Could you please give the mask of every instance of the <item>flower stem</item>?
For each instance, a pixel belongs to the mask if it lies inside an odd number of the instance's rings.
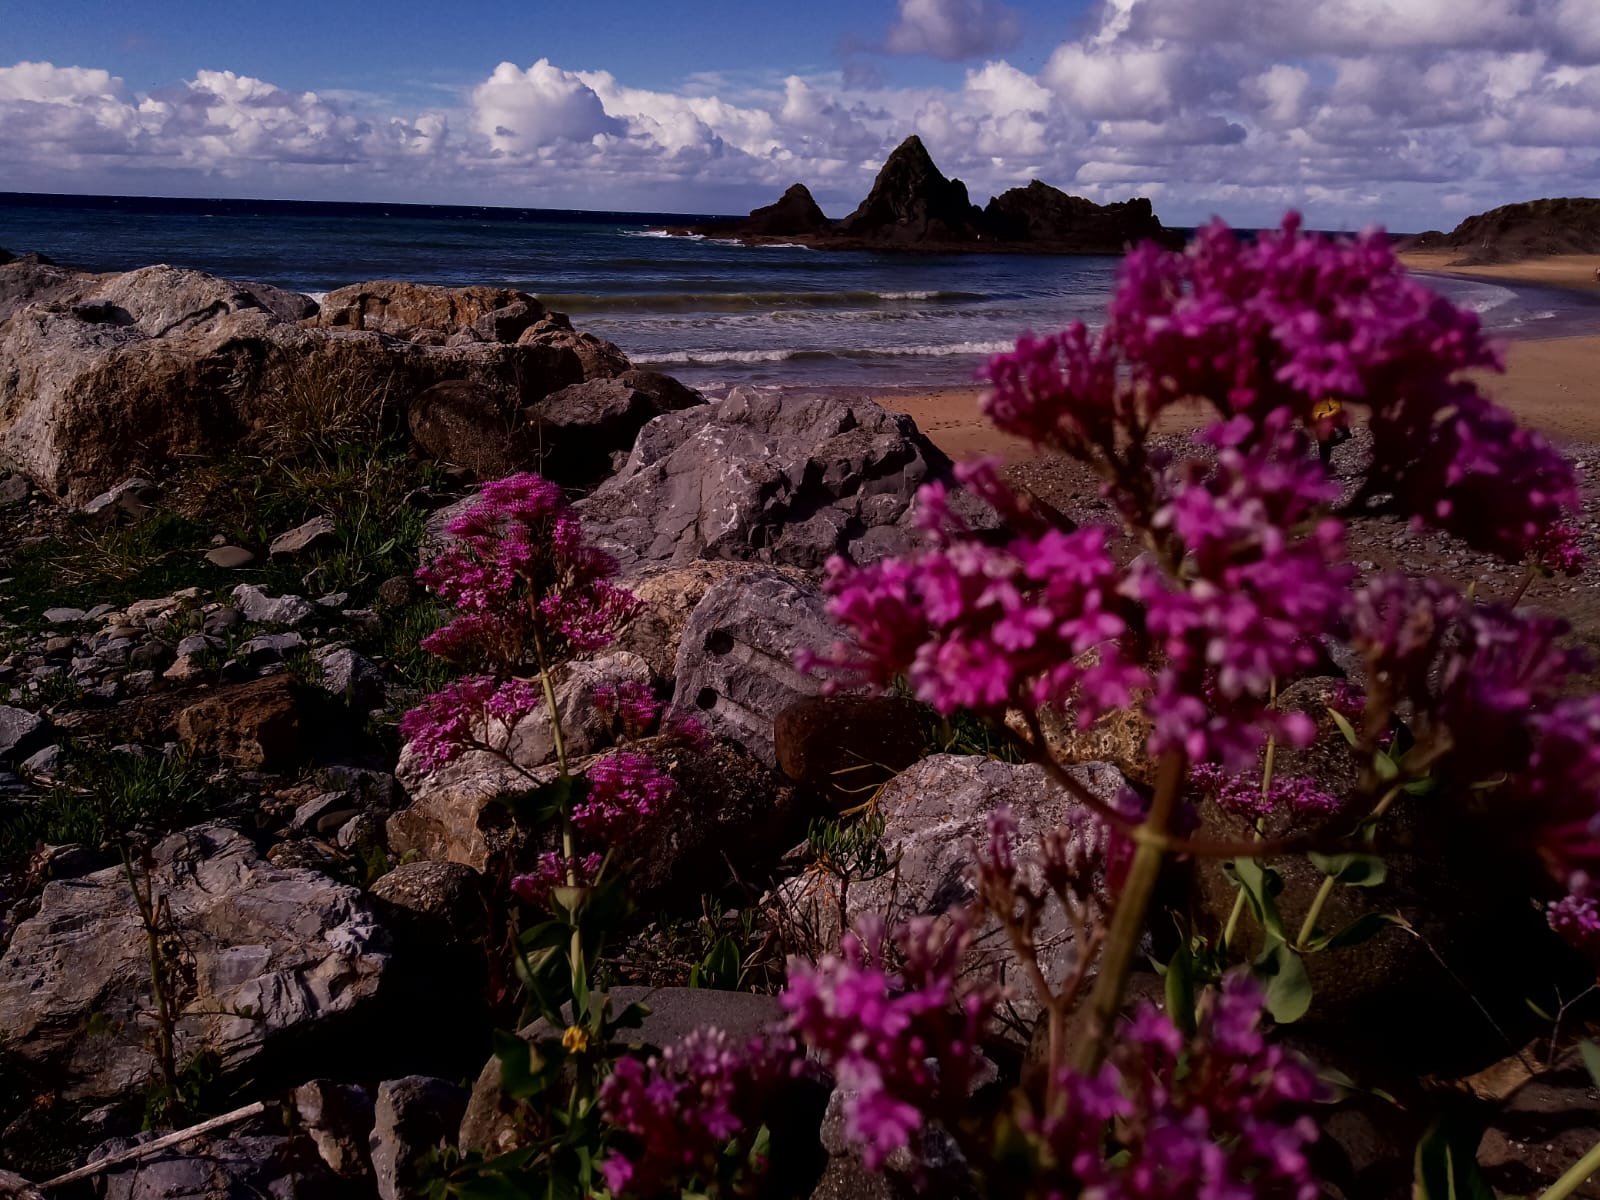
[[[1295,941],[1294,949],[1303,952],[1315,929],[1316,923],[1336,883],[1335,877],[1326,874],[1307,912]]]
[[[1154,800],[1143,824],[1135,832],[1136,847],[1132,863],[1115,907],[1095,985],[1090,996],[1090,1033],[1080,1046],[1073,1067],[1085,1076],[1095,1073],[1110,1051],[1111,1039],[1164,856],[1164,841],[1177,803],[1186,766],[1184,753],[1168,750],[1160,759]]]
[[[1536,576],[1536,570],[1531,566],[1525,569],[1523,576],[1516,590],[1506,603],[1507,609],[1515,609]]]
[[[532,637],[544,699],[549,713],[553,747],[557,760],[560,777],[567,780],[570,776],[561,728],[561,721],[550,670],[539,633],[536,619],[532,624]],[[577,887],[575,848],[575,832],[569,811],[563,810],[561,827],[562,849],[567,887]],[[570,949],[570,963],[574,995],[578,994],[587,979],[581,931],[574,918]],[[574,1021],[581,1016],[574,1010]]]

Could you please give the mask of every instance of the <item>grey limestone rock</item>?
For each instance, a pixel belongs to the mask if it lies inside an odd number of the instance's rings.
[[[769,767],[776,766],[773,724],[778,714],[799,699],[820,692],[820,680],[795,668],[797,651],[827,652],[843,634],[827,614],[825,597],[813,587],[778,574],[763,572],[726,578],[709,589],[689,617],[678,650],[675,672],[676,690],[670,714],[676,718],[696,718],[712,733],[742,745]]]
[[[207,824],[173,835],[155,847],[151,886],[161,897],[192,964],[192,979],[177,1033],[179,1059],[203,1047],[218,1054],[225,1075],[248,1070],[289,1073],[310,1063],[317,1047],[349,1033],[372,1010],[389,957],[388,940],[359,891],[310,870],[281,870],[263,861],[249,840],[227,827]],[[113,1098],[140,1087],[153,1068],[149,1054],[128,1030],[138,1028],[148,1007],[149,971],[145,935],[124,870],[118,866],[78,879],[47,884],[37,914],[19,926],[0,965],[0,1024],[10,1053],[59,1081],[63,1096],[76,1099]],[[111,1031],[88,1036],[84,1031],[91,1017],[104,1017]]]
[[[465,1089],[439,1078],[415,1075],[380,1083],[377,1092],[375,1122],[369,1139],[373,1171],[380,1200],[417,1200],[421,1195],[419,1161],[432,1149],[454,1144],[469,1095]]]

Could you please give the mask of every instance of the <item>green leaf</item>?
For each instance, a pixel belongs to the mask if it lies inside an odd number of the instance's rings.
[[[1537,1016],[1546,1021],[1555,1021],[1554,1017],[1543,1009],[1531,999],[1525,999],[1526,1006]]]
[[[1477,1140],[1449,1121],[1442,1119],[1434,1123],[1420,1141],[1414,1159],[1414,1200],[1496,1200],[1494,1193],[1482,1177],[1476,1163]]]
[[[1231,860],[1227,869],[1244,890],[1248,902],[1257,921],[1270,936],[1284,942],[1289,941],[1274,900],[1283,887],[1281,876],[1274,870],[1256,859],[1240,858]]]
[[[1255,972],[1265,985],[1265,1007],[1278,1024],[1288,1024],[1298,1020],[1309,1010],[1312,997],[1312,987],[1302,959],[1283,939],[1271,939],[1254,964]]]
[[[1579,1043],[1580,1052],[1585,1065],[1597,1087],[1600,1087],[1600,1046],[1593,1041],[1587,1039]]]
[[[1375,751],[1373,757],[1373,767],[1379,778],[1385,782],[1391,782],[1400,776],[1399,767],[1391,757],[1382,751]]]
[[[1328,714],[1334,722],[1349,745],[1353,748],[1358,747],[1359,739],[1351,723],[1344,715],[1329,707]]]
[[[1362,944],[1375,936],[1385,928],[1400,923],[1394,915],[1382,912],[1370,912],[1360,916],[1332,935],[1313,939],[1309,948],[1319,951],[1348,949]]]
[[[1195,1034],[1195,996],[1193,960],[1186,940],[1180,947],[1165,968],[1165,1000],[1168,1017],[1181,1032],[1191,1037]]]
[[[1332,855],[1310,853],[1306,856],[1323,874],[1335,878],[1337,882],[1354,887],[1371,887],[1382,883],[1386,877],[1387,867],[1383,859],[1375,855],[1355,853]]]

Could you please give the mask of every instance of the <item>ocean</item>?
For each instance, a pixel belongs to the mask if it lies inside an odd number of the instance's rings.
[[[917,388],[967,383],[988,355],[1010,348],[1019,331],[1054,331],[1073,319],[1099,321],[1115,279],[1116,258],[1007,255],[910,255],[814,250],[792,244],[754,248],[715,238],[666,236],[653,228],[705,221],[705,214],[640,214],[376,204],[21,195],[0,193],[0,246],[16,252],[37,250],[64,264],[111,271],[163,262],[318,295],[347,284],[384,278],[450,285],[489,284],[528,290],[587,330],[617,343],[638,365],[662,370],[698,387],[745,383],[832,387]],[[1431,275],[1429,285],[1481,313],[1488,328],[1509,337],[1566,333],[1576,320],[1592,331],[1596,309],[1571,293]]]

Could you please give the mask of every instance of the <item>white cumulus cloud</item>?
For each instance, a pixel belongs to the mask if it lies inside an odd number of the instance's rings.
[[[889,30],[884,46],[890,53],[905,55],[929,55],[947,61],[960,61],[1011,50],[1021,37],[1020,21],[1016,13],[996,0],[899,0],[899,19]]]

